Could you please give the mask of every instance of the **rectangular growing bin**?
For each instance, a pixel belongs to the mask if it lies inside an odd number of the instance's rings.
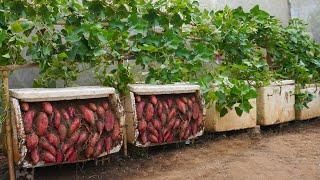
[[[258,90],[257,107],[257,121],[259,125],[270,125],[282,123],[290,121],[295,120],[295,110],[294,106],[295,102],[295,98],[294,94],[295,90],[295,84],[293,80],[283,80],[285,81],[275,82],[268,86],[259,88]]]
[[[306,85],[305,88],[304,88],[299,91],[303,92],[307,92],[312,93],[315,97],[312,101],[308,103],[308,107],[310,108],[304,108],[301,110],[296,110],[296,119],[299,120],[306,120],[318,117],[320,116],[320,87],[319,87],[315,84],[308,84],[310,85]]]
[[[130,93],[125,99],[125,109],[127,133],[127,142],[138,147],[146,147],[180,142],[203,135],[204,127],[203,125],[205,113],[204,103],[200,91],[200,87],[197,85],[182,84],[160,85],[134,84],[129,85]]]
[[[118,152],[123,144],[122,129],[124,125],[124,116],[123,109],[114,88],[98,87],[76,87],[72,88],[58,88],[10,89],[11,103],[11,115],[13,134],[13,139],[14,161],[17,166],[25,168],[30,168],[60,164],[79,162],[101,157],[113,153]]]
[[[257,113],[256,104],[256,99],[251,99],[250,102],[253,108],[249,111],[249,113],[244,112],[240,117],[236,114],[235,107],[228,111],[228,112],[225,116],[221,117],[220,118],[220,114],[216,109],[214,103],[207,111],[207,116],[205,122],[205,130],[208,131],[217,132],[221,132],[235,130],[250,128],[252,128],[256,126],[256,111]]]

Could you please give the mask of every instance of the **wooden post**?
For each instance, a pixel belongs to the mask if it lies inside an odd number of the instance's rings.
[[[13,158],[12,141],[12,131],[11,126],[10,111],[9,92],[9,72],[11,71],[4,70],[3,72],[2,70],[3,80],[2,78],[3,97],[4,112],[5,122],[5,132],[7,147],[8,164],[9,172],[9,176],[10,180],[15,180],[15,174]]]

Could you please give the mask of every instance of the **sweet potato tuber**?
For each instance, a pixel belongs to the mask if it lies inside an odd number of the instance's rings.
[[[89,109],[90,109],[95,112],[97,111],[97,106],[93,103],[88,103],[88,105]]]
[[[70,144],[65,143],[64,145],[63,143],[61,147],[62,153],[64,153],[70,148]]]
[[[197,134],[198,130],[197,123],[193,123],[192,126],[192,135],[195,136]]]
[[[51,115],[53,111],[53,108],[50,102],[43,102],[42,105],[43,111],[49,115]]]
[[[184,96],[180,98],[182,102],[184,102],[186,105],[188,101],[188,98]]]
[[[69,141],[68,141],[70,145],[72,145],[78,142],[79,136],[80,136],[80,132],[79,131],[75,131],[71,136],[69,139]]]
[[[155,129],[159,130],[158,131],[162,129],[162,125],[159,120],[155,119],[152,121],[152,123]]]
[[[64,120],[68,122],[70,120],[70,116],[69,115],[66,111],[65,109],[61,109],[61,111],[60,111]]]
[[[176,114],[176,109],[174,108],[172,109],[171,110],[168,115],[168,120],[171,120]]]
[[[193,97],[189,98],[193,101],[191,102],[195,102],[196,100],[195,96],[191,96]]]
[[[148,133],[144,132],[140,134],[141,144],[143,144],[143,145],[147,143],[148,139],[147,138],[147,134]]]
[[[35,165],[40,161],[40,157],[39,152],[37,148],[36,148],[32,150],[30,156],[31,154],[31,158],[34,165]]]
[[[173,129],[177,129],[180,125],[181,121],[182,120],[178,119],[175,121],[174,127],[173,125]]]
[[[74,147],[70,147],[72,148],[69,148],[66,152],[64,156],[65,158],[63,159],[68,160],[70,157],[75,151]]]
[[[69,135],[72,135],[80,126],[80,119],[76,117],[75,117],[73,121],[70,126],[69,131]]]
[[[193,104],[193,103],[191,99],[188,99],[187,104],[190,110],[191,108],[192,110]]]
[[[104,141],[103,140],[99,140],[95,148],[94,157],[97,157],[101,154],[103,149],[103,145]]]
[[[41,112],[40,111],[36,119],[37,134],[40,136],[42,136],[46,134],[47,133],[47,129],[49,124],[48,118],[46,114],[47,113]]]
[[[159,144],[163,143],[164,139],[163,140],[163,135],[160,131],[158,138],[158,143],[161,143]]]
[[[203,122],[203,117],[202,113],[199,113],[199,116],[196,122],[197,124],[197,126],[201,126]]]
[[[156,105],[158,101],[159,100],[155,97],[157,96],[152,95],[151,97],[150,95],[150,100],[153,105]]]
[[[61,141],[64,141],[67,135],[67,129],[65,125],[63,124],[61,124],[58,129],[59,136]]]
[[[97,130],[99,133],[101,135],[103,131],[104,127],[104,123],[100,121],[97,121],[96,126],[97,126]]]
[[[97,132],[95,133],[90,137],[89,142],[89,146],[95,147],[94,146],[96,145],[100,138],[99,134]]]
[[[142,101],[138,103],[136,110],[137,114],[137,118],[140,119],[142,118],[143,112],[145,105],[145,103],[146,102]]]
[[[32,131],[33,121],[34,118],[36,113],[34,112],[36,111],[32,110],[27,112],[26,112],[23,117],[24,127],[25,132],[27,132],[28,133]]]
[[[104,126],[106,131],[111,131],[113,128],[115,120],[115,118],[112,112],[110,111],[106,111],[105,116],[105,121]]]
[[[178,110],[184,114],[186,113],[186,104],[182,101],[180,99],[176,99],[176,102]]]
[[[118,122],[116,121],[114,124],[114,126],[112,134],[112,140],[115,141],[119,139],[121,134],[120,131],[120,126]]]
[[[47,138],[50,144],[56,147],[58,147],[59,143],[60,143],[60,139],[59,138],[56,134],[50,133],[47,135]]]
[[[30,108],[28,103],[24,102],[22,102],[21,105],[20,105],[22,110],[26,112],[29,111]]]
[[[39,140],[38,136],[34,133],[31,134],[26,137],[26,145],[29,150],[35,149],[38,145],[39,141]]]
[[[186,128],[183,139],[185,140],[189,138],[191,130],[191,127],[189,126],[190,127]]]
[[[199,104],[195,103],[194,103],[193,107],[192,114],[193,119],[198,119],[200,111],[200,107]]]
[[[145,115],[147,121],[151,121],[153,117],[154,113],[154,108],[152,104],[150,103],[149,102],[146,106],[146,110]]]
[[[171,108],[173,104],[173,100],[170,98],[168,99],[167,100],[167,104],[169,108]]]
[[[85,141],[86,143],[86,139],[87,140],[89,135],[88,134],[86,131],[81,131],[77,142],[78,145],[82,145]]]
[[[167,125],[167,129],[170,130],[174,127],[176,119],[175,121],[174,117],[173,119],[171,119]]]
[[[112,140],[111,137],[106,137],[104,141],[105,145],[105,150],[109,155],[111,148],[112,144]]]
[[[163,114],[161,114],[160,118],[162,125],[165,125],[167,121],[167,116],[164,112]]]
[[[97,108],[96,112],[98,116],[98,117],[103,119],[105,116],[105,111],[103,107],[101,106],[97,106]]]
[[[54,155],[49,152],[44,152],[43,157],[43,161],[44,159],[45,163],[55,163],[56,161],[56,159]]]
[[[73,106],[69,106],[67,109],[69,117],[72,118],[75,116],[76,111],[74,107]]]
[[[86,159],[87,158],[93,157],[92,156],[94,152],[94,148],[92,146],[88,146],[85,152]]]
[[[68,161],[68,162],[72,162],[71,163],[76,161],[78,159],[78,155],[76,150],[69,156]]]
[[[102,106],[106,112],[109,108],[109,106],[108,102],[104,102],[103,101]]]
[[[141,102],[141,96],[137,95],[135,96],[135,100],[137,103]]]
[[[155,135],[151,134],[150,133],[148,137],[150,138],[148,138],[151,143],[158,143],[158,139]]]
[[[83,115],[84,120],[88,122],[90,125],[94,125],[95,123],[95,119],[93,111],[92,111],[86,107],[82,105],[81,107],[80,105],[80,109]]]
[[[163,105],[159,100],[158,104],[157,109],[158,116],[161,116],[163,113]]]
[[[148,123],[147,129],[149,132],[157,137],[159,136],[158,131],[153,127],[152,123]]]
[[[61,115],[59,111],[58,110],[54,110],[54,125],[56,129],[58,129],[60,125],[61,121]]]
[[[59,163],[63,162],[63,155],[61,151],[57,151],[56,158],[56,162]]]
[[[139,132],[145,132],[145,131],[147,127],[147,122],[144,120],[143,120],[139,121],[139,123],[138,128]]]
[[[46,138],[42,137],[41,139],[40,137],[39,145],[40,147],[48,151],[53,155],[55,156],[56,154],[56,149],[48,142]]]

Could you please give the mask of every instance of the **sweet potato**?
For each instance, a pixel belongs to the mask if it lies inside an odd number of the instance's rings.
[[[46,134],[47,133],[47,129],[49,124],[48,118],[46,114],[47,113],[41,112],[39,112],[37,116],[36,121],[37,132],[39,136],[42,136]]]
[[[150,95],[150,100],[153,105],[156,105],[158,101],[159,100],[155,97],[157,96],[152,95],[151,97]]]
[[[95,147],[94,146],[96,145],[100,138],[99,134],[97,132],[93,134],[89,139],[89,146]]]
[[[48,151],[53,155],[55,156],[56,154],[56,149],[48,142],[46,138],[42,137],[41,139],[40,137],[39,145],[40,147]]]
[[[103,107],[98,105],[97,108],[96,112],[98,116],[98,117],[103,119],[105,116],[105,111]]]
[[[185,140],[189,138],[191,130],[191,129],[190,125],[187,129],[186,127],[185,133],[183,139]]]
[[[167,120],[167,115],[163,113],[164,114],[161,114],[160,118],[162,125],[165,125]]]
[[[61,151],[57,151],[56,158],[56,162],[59,163],[63,162],[63,153]]]
[[[79,136],[80,136],[80,132],[79,131],[75,131],[71,136],[69,139],[68,143],[71,145],[72,145],[78,142]]]
[[[174,137],[172,133],[170,133],[168,137],[166,142],[171,143],[174,141]]]
[[[56,129],[58,129],[60,125],[61,121],[61,115],[59,111],[58,110],[54,110],[54,125]]]
[[[112,140],[115,141],[119,139],[121,134],[120,131],[120,126],[118,122],[116,121],[114,124],[114,126],[112,134]]]
[[[57,148],[60,142],[60,139],[59,138],[56,134],[50,133],[47,135],[47,138],[50,144],[56,147]]]
[[[70,117],[71,118],[73,118],[75,115],[76,111],[74,107],[72,106],[70,106],[67,108],[68,114]]]
[[[51,115],[53,111],[53,108],[50,102],[43,102],[42,105],[43,111],[49,115]]]
[[[106,111],[105,116],[105,120],[104,127],[106,131],[111,131],[113,128],[115,122],[115,118],[112,112],[110,111]]]
[[[189,122],[192,118],[192,111],[188,111],[186,114],[186,118]]]
[[[80,119],[76,117],[75,117],[69,128],[69,135],[72,135],[79,127],[80,129]]]
[[[170,98],[168,99],[167,100],[167,104],[169,108],[171,108],[173,104],[173,100]]]
[[[192,126],[192,135],[195,136],[197,134],[198,130],[197,123],[193,123]]]
[[[177,129],[180,125],[181,121],[180,119],[176,119],[175,123],[173,127],[173,129]]]
[[[158,139],[155,135],[151,134],[149,134],[148,138],[151,143],[158,143]]]
[[[36,148],[32,150],[30,155],[31,155],[32,162],[35,166],[40,160],[40,157],[39,152],[37,148]]]
[[[103,149],[103,145],[104,141],[103,140],[99,140],[95,148],[94,157],[97,157],[101,154]]]
[[[96,126],[97,126],[97,130],[99,133],[101,135],[103,131],[104,127],[104,123],[100,121],[97,121]]]
[[[24,102],[22,102],[21,105],[20,105],[22,110],[26,112],[29,111],[30,108],[28,103]]]
[[[65,160],[68,160],[70,157],[75,151],[74,147],[72,147],[68,149],[65,154],[64,157]]]
[[[142,101],[138,103],[136,110],[137,114],[137,118],[140,119],[142,118],[143,112],[145,105],[145,103],[146,102]]]
[[[190,110],[191,108],[192,110],[193,104],[193,103],[191,99],[188,99],[187,104]]]
[[[163,137],[162,133],[160,131],[158,139],[158,143],[161,143],[159,144],[163,143],[164,140]]]
[[[203,122],[203,117],[202,113],[199,113],[199,116],[196,122],[197,124],[197,126],[201,126]]]
[[[172,108],[168,115],[168,120],[171,120],[176,114],[176,109],[173,108],[173,110]]]
[[[139,120],[138,128],[139,132],[145,132],[145,131],[147,127],[147,122],[145,120],[141,120],[140,122]]]
[[[167,142],[169,138],[171,133],[170,132],[166,132],[168,133],[164,134],[164,141]]]
[[[64,141],[67,135],[67,129],[65,125],[63,124],[61,124],[58,129],[59,136],[61,141]]]
[[[61,150],[63,154],[71,147],[70,144],[66,143],[64,143],[63,145],[62,143]]]
[[[49,152],[44,152],[43,157],[43,161],[44,159],[45,163],[55,163],[56,161],[56,159],[54,155]]]
[[[191,102],[195,102],[196,100],[195,96],[191,96],[193,97],[189,98],[193,101]]]
[[[186,104],[182,101],[180,99],[176,99],[176,102],[178,110],[184,114],[186,113]]]
[[[23,117],[24,127],[25,132],[28,133],[32,131],[33,121],[34,118],[36,113],[34,112],[36,111],[33,110],[26,112]]]
[[[95,123],[95,119],[93,111],[92,111],[86,107],[82,105],[81,107],[80,105],[80,109],[82,113],[84,120],[88,122],[90,125],[94,125]]]
[[[158,131],[162,129],[162,125],[159,120],[155,119],[152,121],[152,123],[155,129],[159,130]]]
[[[149,132],[157,137],[159,136],[158,131],[153,127],[152,123],[148,123],[147,129]]]
[[[163,104],[159,101],[157,108],[158,117],[159,115],[160,117],[163,113]]]
[[[31,134],[26,137],[26,145],[29,151],[30,150],[34,149],[38,146],[39,140],[38,136],[34,133]]]
[[[164,101],[163,103],[163,107],[164,109],[162,110],[168,112],[169,111],[169,107],[167,103],[167,102]]]
[[[64,120],[68,122],[70,120],[70,116],[69,115],[65,109],[61,109],[60,111]]]
[[[140,134],[141,144],[143,144],[143,145],[147,143],[148,139],[147,138],[147,134],[148,133],[144,132]]]
[[[109,106],[108,102],[104,102],[103,101],[102,106],[106,112],[109,108]]]
[[[111,148],[112,144],[112,140],[111,137],[106,137],[104,140],[105,146],[105,150],[109,155]]]
[[[184,102],[186,105],[188,101],[188,98],[184,96],[180,98],[182,102]]]
[[[92,156],[94,152],[94,148],[92,146],[88,146],[85,152],[86,159],[87,158],[93,157]]]
[[[192,114],[193,119],[198,119],[200,111],[200,107],[199,104],[196,103],[193,105]]]
[[[167,129],[170,130],[174,127],[176,119],[175,121],[175,119],[171,119],[167,125]]]
[[[78,158],[78,156],[77,151],[75,151],[69,156],[68,161],[68,162],[72,162],[71,163],[76,161]]]
[[[93,103],[88,103],[88,105],[89,109],[90,109],[95,112],[97,111],[97,106]]]
[[[149,102],[146,106],[146,110],[145,115],[147,121],[151,121],[153,117],[154,113],[154,108],[152,104],[150,103]]]
[[[77,142],[78,145],[82,145],[85,141],[86,143],[86,139],[87,140],[89,135],[88,135],[87,131],[81,131]]]
[[[137,103],[141,102],[141,96],[137,95],[135,96],[135,100]]]

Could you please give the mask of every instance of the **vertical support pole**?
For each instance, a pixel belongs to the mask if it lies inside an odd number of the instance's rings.
[[[11,125],[10,120],[11,122],[10,115],[10,111],[9,92],[9,71],[2,71],[3,79],[2,78],[3,97],[4,110],[5,124],[5,132],[7,147],[8,164],[9,172],[9,176],[10,180],[15,180],[15,176],[13,159],[12,140],[12,132]]]

